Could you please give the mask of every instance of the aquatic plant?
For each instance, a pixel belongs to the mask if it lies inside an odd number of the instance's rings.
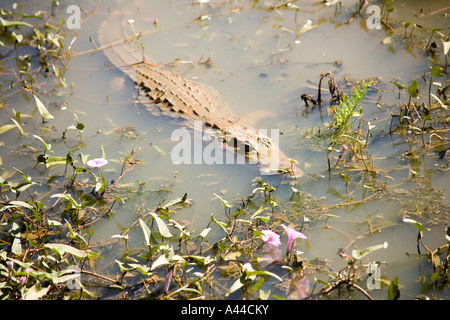
[[[360,116],[361,112],[361,108],[357,109],[357,108],[364,98],[367,92],[367,87],[373,83],[363,81],[356,84],[352,87],[352,91],[348,94],[344,93],[339,101],[339,105],[334,109],[332,120],[333,122],[332,127],[336,134],[344,133],[350,129],[351,123],[351,119],[356,116]]]

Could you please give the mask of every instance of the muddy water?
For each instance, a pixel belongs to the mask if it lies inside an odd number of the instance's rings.
[[[349,24],[344,24],[356,7],[355,1],[343,1],[342,7],[328,6],[308,1],[297,1],[294,6],[274,9],[269,6],[281,2],[237,1],[214,1],[193,5],[188,1],[151,0],[116,4],[112,1],[100,1],[98,7],[83,22],[71,51],[76,54],[93,48],[99,24],[112,12],[121,11],[120,19],[133,19],[136,31],[144,33],[141,38],[146,54],[159,63],[168,64],[184,76],[210,85],[222,94],[236,115],[251,120],[258,129],[281,129],[280,147],[291,159],[296,159],[305,173],[300,182],[300,189],[329,204],[339,201],[339,195],[345,195],[346,186],[342,179],[327,172],[326,149],[318,150],[303,142],[305,130],[329,121],[326,110],[316,110],[307,116],[299,94],[309,93],[315,96],[320,74],[331,70],[340,85],[345,88],[344,76],[351,80],[360,80],[377,77],[381,88],[392,89],[388,82],[395,80],[406,85],[428,71],[430,62],[424,54],[412,54],[403,38],[394,37],[386,42],[386,30],[368,30],[363,16],[358,16]],[[171,141],[171,134],[180,124],[168,117],[153,117],[142,105],[135,103],[137,92],[135,85],[118,70],[110,67],[104,53],[97,51],[74,56],[70,59],[65,77],[71,88],[54,97],[55,101],[64,100],[67,105],[64,109],[54,107],[54,132],[44,132],[49,137],[54,137],[53,150],[57,153],[67,153],[67,147],[56,140],[62,130],[74,122],[74,112],[85,125],[83,135],[84,147],[73,152],[75,157],[81,154],[96,157],[100,156],[102,147],[111,164],[100,169],[108,181],[116,179],[121,167],[121,160],[134,150],[142,163],[124,176],[122,183],[141,184],[140,191],[131,202],[117,207],[113,218],[96,223],[92,241],[108,239],[135,218],[134,212],[139,208],[151,209],[163,199],[171,200],[186,193],[193,203],[190,207],[178,210],[176,219],[191,221],[190,229],[201,231],[209,221],[211,212],[221,217],[223,209],[214,192],[231,201],[250,195],[254,186],[253,179],[259,175],[257,168],[235,165],[173,165],[170,154],[177,142]],[[352,210],[343,208],[332,211],[339,218],[330,218],[327,223],[333,228],[326,228],[324,219],[307,223],[304,230],[309,239],[306,247],[301,248],[306,259],[327,259],[335,271],[345,265],[336,252],[358,236],[368,232],[368,220],[375,226],[383,226],[382,232],[367,235],[354,243],[358,249],[388,241],[389,248],[373,253],[369,260],[386,261],[381,267],[382,278],[390,279],[398,275],[401,283],[407,284],[402,298],[411,298],[420,293],[420,285],[416,281],[428,266],[414,255],[417,235],[414,227],[402,224],[404,203],[414,199],[405,197],[402,201],[394,197],[371,201]],[[397,93],[371,91],[363,103],[365,118],[377,125],[375,135],[380,139],[372,144],[370,151],[375,159],[374,165],[383,169],[379,174],[379,180],[388,175],[392,186],[403,182],[410,174],[408,168],[389,171],[392,167],[407,166],[401,155],[410,148],[406,143],[395,144],[388,136],[381,134],[389,129],[388,110],[397,110]],[[449,198],[448,171],[437,169],[446,162],[432,155],[420,159],[418,171],[423,183],[431,189],[445,189],[443,196]],[[412,10],[419,12],[422,2],[396,3],[397,12],[391,14],[392,23],[417,20],[429,29],[448,25],[448,18],[439,15],[425,16],[420,19],[411,14]],[[444,244],[446,223],[439,222],[424,238],[431,248]],[[289,199],[291,192],[287,182],[279,177],[262,177],[278,189],[277,198]],[[2,154],[3,166],[19,161],[21,167],[32,167],[27,158],[12,154]],[[297,32],[310,18],[316,27],[297,36]],[[28,103],[21,97],[12,97],[18,108],[27,111]],[[439,9],[442,1],[429,1],[426,13]],[[375,298],[385,298],[387,294],[385,289],[371,292]],[[88,12],[95,6],[89,1],[79,3]],[[355,189],[355,200],[360,200],[364,191]],[[416,187],[411,183],[403,186],[405,193]],[[15,134],[2,134],[2,139],[16,139]],[[383,107],[375,105],[381,95]],[[136,232],[136,242],[142,241],[140,233]],[[117,128],[128,128],[118,134]],[[448,291],[440,297],[449,298]],[[29,141],[22,136],[21,144]],[[219,233],[211,237],[222,238]]]

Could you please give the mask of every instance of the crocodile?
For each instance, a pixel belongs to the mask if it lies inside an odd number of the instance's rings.
[[[144,48],[140,42],[139,34],[131,27],[127,19],[119,19],[114,14],[103,22],[98,31],[98,39],[101,49],[112,64],[128,76],[138,85],[141,103],[152,113],[184,118],[187,123],[192,123],[196,120],[201,120],[205,127],[211,128],[216,134],[215,136],[225,149],[235,153],[242,152],[249,163],[258,165],[262,174],[271,174],[284,173],[292,177],[300,177],[302,172],[278,147],[262,130],[258,130],[240,120],[232,111],[222,96],[213,88],[199,82],[187,79],[163,65],[155,63],[144,53]]]

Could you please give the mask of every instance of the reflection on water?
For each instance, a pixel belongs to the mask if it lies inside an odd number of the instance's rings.
[[[304,255],[305,259],[326,258],[336,270],[345,265],[336,252],[354,240],[358,249],[388,241],[388,249],[375,252],[369,258],[373,261],[386,261],[381,267],[382,276],[388,280],[399,274],[401,282],[411,284],[402,298],[412,298],[421,290],[415,282],[425,266],[413,254],[416,249],[416,230],[399,222],[413,210],[415,197],[409,193],[419,188],[415,182],[403,183],[411,174],[410,165],[404,155],[411,148],[402,137],[388,135],[390,120],[389,111],[398,108],[398,94],[390,92],[394,80],[407,84],[429,70],[429,61],[424,54],[411,54],[404,39],[395,38],[387,45],[385,30],[368,30],[362,17],[356,17],[352,23],[346,24],[346,10],[353,9],[354,3],[328,7],[308,1],[295,2],[295,6],[270,9],[258,1],[215,1],[194,5],[181,1],[130,1],[118,6],[109,1],[102,1],[81,27],[72,48],[73,53],[92,49],[97,37],[97,28],[110,12],[120,11],[119,19],[133,19],[135,30],[145,32],[141,38],[146,54],[158,63],[167,64],[188,78],[208,84],[221,93],[237,116],[253,115],[256,128],[281,128],[280,147],[288,156],[298,161],[305,174],[297,189],[330,205],[345,199],[360,200],[370,194],[363,186],[374,178],[366,172],[349,172],[350,184],[340,176],[327,173],[327,148],[319,149],[305,139],[305,130],[330,121],[327,108],[316,109],[306,116],[304,103],[299,99],[302,93],[316,94],[320,74],[331,71],[343,91],[348,89],[347,82],[377,77],[381,91],[370,91],[363,103],[364,117],[375,125],[370,147],[379,181],[385,181],[391,186],[402,184],[403,194],[395,190],[392,197],[376,197],[371,201],[355,207],[341,207],[331,212],[335,217],[325,220],[325,216],[310,216],[304,230],[309,240]],[[111,67],[103,53],[99,51],[75,56],[70,59],[65,77],[72,87],[51,98],[57,104],[64,100],[65,108],[55,106],[52,110],[56,120],[51,122],[54,131],[45,130],[39,133],[52,142],[55,154],[67,153],[67,147],[57,139],[62,131],[74,122],[73,112],[85,124],[83,148],[72,150],[74,157],[86,156],[99,157],[103,149],[111,164],[101,169],[107,181],[118,179],[122,159],[135,150],[140,163],[123,177],[122,183],[137,186],[133,200],[116,207],[113,217],[95,222],[92,242],[106,240],[131,223],[139,209],[151,210],[161,201],[174,199],[186,193],[193,203],[176,211],[176,219],[190,221],[190,230],[202,231],[209,222],[211,213],[221,216],[225,212],[215,193],[237,204],[253,191],[257,168],[235,165],[172,165],[169,155],[176,142],[170,140],[172,133],[180,124],[169,117],[154,117],[141,105],[135,102],[138,93],[134,84],[120,71]],[[447,159],[440,160],[432,153],[418,160],[415,170],[432,198],[433,189],[445,189],[439,201],[448,205],[448,172],[438,168],[448,166]],[[262,178],[277,189],[275,197],[288,203],[292,193],[289,182],[277,176]],[[443,217],[425,238],[433,248],[442,244],[449,218]],[[30,167],[27,156],[2,153],[3,166]],[[427,28],[445,25],[447,17],[434,16],[435,20],[425,16],[421,21]],[[31,113],[22,97],[10,97],[8,102],[24,113]],[[409,17],[407,6],[397,5],[397,11],[391,15],[392,22]],[[280,214],[297,220],[298,212],[291,206],[280,206]],[[296,37],[298,30],[311,18],[317,27]],[[15,134],[7,133],[1,136],[10,145],[17,143]],[[129,236],[138,244],[143,238],[139,230]],[[95,8],[88,0],[80,5],[87,11]],[[373,290],[373,298],[385,298],[385,292]],[[21,137],[19,143],[29,143],[29,137]],[[77,142],[77,135],[70,132],[72,141]],[[99,269],[108,262],[97,261]],[[219,231],[211,238],[222,238]],[[367,234],[378,227],[382,231]],[[54,168],[54,174],[65,168]]]

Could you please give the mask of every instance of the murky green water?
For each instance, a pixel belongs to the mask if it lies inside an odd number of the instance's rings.
[[[290,6],[270,7],[284,1],[213,1],[195,5],[188,1],[151,0],[126,2],[103,1],[97,2],[83,1],[78,4],[87,11],[70,52],[77,53],[94,48],[99,24],[112,12],[120,10],[122,19],[133,19],[136,30],[146,32],[141,38],[146,54],[159,63],[170,64],[176,60],[174,68],[185,77],[211,85],[222,94],[236,115],[250,119],[258,129],[280,128],[280,148],[291,158],[297,160],[304,174],[296,187],[302,192],[302,205],[307,205],[308,195],[328,205],[348,201],[358,201],[372,194],[364,185],[379,187],[385,180],[389,186],[380,195],[358,206],[344,206],[324,212],[312,212],[289,201],[292,191],[288,181],[276,176],[262,178],[276,188],[275,196],[280,205],[273,214],[298,222],[304,211],[308,220],[302,230],[309,238],[298,247],[307,261],[317,258],[328,260],[330,269],[337,271],[347,265],[336,253],[355,239],[349,250],[389,242],[389,248],[372,253],[367,261],[384,261],[380,268],[383,280],[399,276],[403,299],[410,299],[420,294],[431,294],[425,289],[430,282],[420,283],[419,278],[432,273],[431,267],[425,258],[416,256],[416,228],[401,221],[410,216],[432,228],[424,234],[424,241],[432,249],[445,243],[445,229],[448,225],[449,191],[448,155],[441,159],[431,150],[413,160],[405,155],[419,146],[411,146],[400,134],[389,135],[390,113],[398,112],[398,96],[389,80],[407,85],[415,78],[420,82],[420,92],[426,92],[420,75],[429,72],[430,59],[398,33],[387,41],[386,29],[368,30],[363,14],[346,25],[347,20],[357,6],[357,1],[344,1],[342,6],[324,6],[321,2],[296,1]],[[120,71],[110,67],[104,54],[99,51],[74,56],[69,60],[65,74],[68,89],[55,87],[50,80],[42,86],[55,119],[42,126],[39,116],[30,118],[24,127],[28,135],[20,137],[13,129],[1,135],[2,178],[14,177],[14,166],[43,183],[40,191],[63,192],[46,183],[48,176],[62,174],[65,167],[55,167],[48,172],[35,166],[34,155],[25,147],[16,147],[27,144],[40,147],[32,135],[36,134],[51,142],[54,154],[65,155],[69,147],[79,143],[78,133],[69,132],[69,146],[60,140],[62,130],[75,123],[74,112],[85,126],[82,136],[84,146],[71,150],[78,161],[81,154],[93,158],[101,156],[102,147],[110,164],[100,169],[108,182],[118,178],[124,157],[133,150],[138,152],[135,158],[142,162],[124,175],[121,182],[130,185],[135,192],[125,204],[114,206],[114,215],[95,222],[91,243],[106,241],[134,220],[139,209],[151,210],[163,199],[172,200],[187,193],[192,202],[191,206],[177,209],[173,218],[190,222],[189,230],[199,232],[207,226],[212,212],[219,218],[224,217],[223,207],[215,193],[236,204],[251,193],[259,173],[257,168],[237,165],[173,165],[169,154],[176,143],[169,138],[178,125],[168,117],[154,117],[141,105],[134,103],[138,93],[134,83]],[[304,133],[330,122],[327,103],[320,108],[307,108],[299,95],[306,93],[316,96],[320,74],[332,71],[342,91],[350,90],[344,79],[351,81],[377,78],[380,91],[370,90],[363,103],[363,118],[375,125],[368,143],[376,174],[358,170],[347,172],[350,183],[334,172],[328,173],[326,149]],[[406,1],[395,3],[396,12],[391,13],[389,20],[396,29],[403,20],[423,25],[414,34],[426,39],[433,28],[447,28],[449,17],[441,13],[416,17],[413,12],[432,12],[449,4],[444,1]],[[2,80],[5,105],[0,111],[1,125],[9,122],[11,107],[23,114],[31,114],[35,106],[22,95],[10,94]],[[119,250],[97,260],[97,270],[114,272],[113,261],[123,253]],[[143,241],[141,229],[130,232],[130,247]],[[373,298],[387,298],[387,284],[379,290],[371,290]],[[295,37],[309,18],[318,26]],[[311,272],[308,276],[312,284],[314,276],[327,281],[327,274]],[[209,235],[211,242],[224,236],[218,228]],[[448,288],[435,294],[439,298],[449,299]],[[25,6],[31,11],[39,7],[41,2],[31,2]],[[404,103],[409,96],[405,93],[401,97]],[[418,173],[411,180],[411,169]],[[417,214],[415,201],[422,213]],[[209,59],[210,65],[199,63]],[[325,99],[329,97],[325,84]],[[326,214],[336,215],[327,220]],[[381,232],[367,233],[378,228]],[[442,135],[449,139],[448,131]]]

